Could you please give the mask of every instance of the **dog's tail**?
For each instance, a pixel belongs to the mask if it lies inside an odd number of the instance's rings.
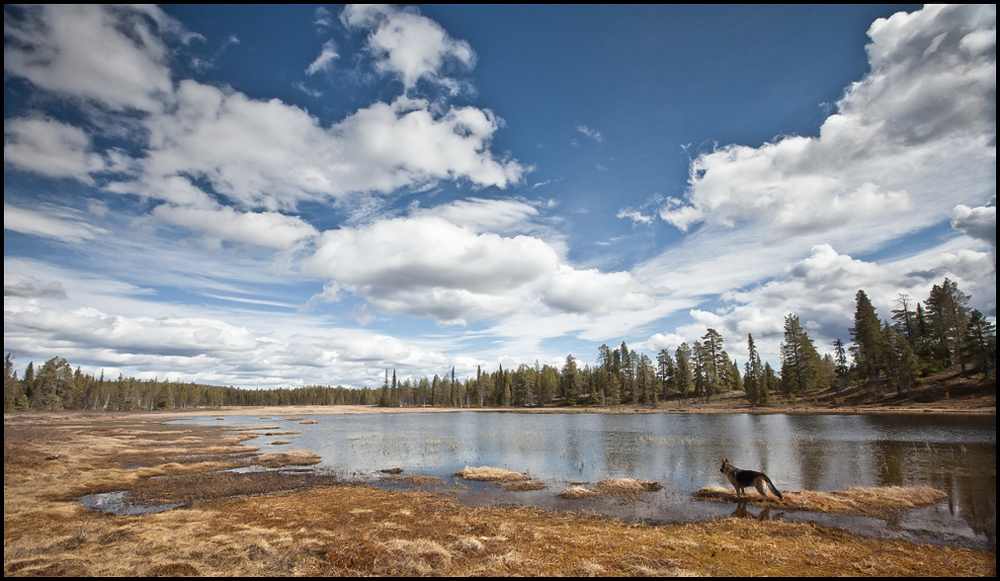
[[[771,490],[779,499],[783,501],[783,497],[780,491],[776,487],[770,479],[765,474],[764,479],[769,486]]]

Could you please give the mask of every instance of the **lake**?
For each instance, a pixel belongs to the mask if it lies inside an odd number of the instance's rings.
[[[241,416],[225,417],[227,427],[275,426],[302,434],[260,437],[247,443],[268,452],[303,448],[323,457],[317,468],[378,483],[381,469],[402,467],[406,474],[440,477],[447,483],[442,486],[470,505],[512,502],[551,509],[592,512],[649,523],[687,521],[734,514],[738,506],[692,500],[691,493],[705,486],[730,486],[718,468],[725,457],[738,467],[765,471],[780,490],[832,491],[852,486],[931,486],[947,493],[948,498],[934,506],[908,511],[891,520],[750,508],[749,516],[815,522],[876,535],[918,539],[941,543],[995,549],[996,497],[996,416],[928,414],[856,415],[750,414],[545,414],[472,411],[339,415],[309,415],[318,424],[302,425],[299,421]],[[646,494],[643,500],[625,505],[612,498],[565,500],[555,496],[572,482],[595,484],[603,478],[654,479],[665,486],[662,491]],[[549,486],[543,491],[507,492],[495,486],[461,481],[450,476],[466,466],[494,466],[525,473]],[[201,418],[182,421],[218,426],[219,420]],[[292,441],[289,445],[271,446],[278,439]]]

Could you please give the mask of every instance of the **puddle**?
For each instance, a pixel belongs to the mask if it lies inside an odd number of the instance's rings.
[[[126,491],[114,491],[81,496],[79,501],[89,509],[113,514],[119,516],[132,516],[158,513],[184,506],[184,503],[151,504],[140,504],[132,502],[131,494]]]

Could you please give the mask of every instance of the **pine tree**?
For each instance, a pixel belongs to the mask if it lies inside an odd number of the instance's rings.
[[[908,399],[910,399],[910,389],[915,386],[920,369],[919,362],[911,347],[909,340],[904,331],[891,328],[886,323],[884,331],[891,347],[892,358],[888,367],[888,371],[897,389],[897,394],[901,394],[904,388]]]
[[[958,289],[955,283],[946,278],[941,286],[934,285],[926,303],[932,342],[937,346],[937,352],[946,359],[947,365],[959,365],[964,374],[966,365],[962,347],[969,319],[969,311],[968,304],[970,297]]]
[[[728,357],[723,349],[723,337],[714,329],[710,327],[702,338],[703,359],[704,391],[706,402],[711,395],[722,390],[724,379],[729,367]]]
[[[996,327],[986,319],[980,311],[972,310],[966,330],[964,347],[969,359],[976,362],[979,371],[985,376],[996,375]]]
[[[887,341],[882,331],[878,317],[875,310],[864,291],[859,290],[856,295],[856,303],[855,322],[853,327],[849,329],[854,344],[851,348],[858,371],[865,379],[877,379],[884,368],[884,356],[887,349]]]
[[[748,344],[749,358],[745,365],[745,372],[743,380],[745,394],[748,401],[753,407],[759,405],[759,393],[763,386],[763,367],[753,339],[752,334],[748,334]]]
[[[566,405],[573,406],[577,404],[577,396],[578,374],[576,360],[572,355],[568,355],[562,371],[562,387]]]
[[[798,393],[818,387],[820,357],[816,351],[812,341],[801,325],[798,317],[792,314],[788,314],[785,319],[784,332],[784,340],[781,347],[783,364],[782,369],[782,378],[786,393]]]
[[[692,353],[691,348],[684,342],[675,350],[676,366],[676,374],[675,387],[682,397],[687,397],[688,393],[693,389],[693,382],[691,365]]]
[[[667,398],[668,392],[672,385],[676,371],[675,370],[674,363],[667,349],[662,349],[657,356],[658,368],[658,376],[661,382],[661,392],[664,400]]]
[[[763,380],[761,386],[758,390],[758,405],[762,407],[769,405],[770,401],[770,392],[776,388],[778,381],[774,371],[769,362],[765,362],[764,367]]]

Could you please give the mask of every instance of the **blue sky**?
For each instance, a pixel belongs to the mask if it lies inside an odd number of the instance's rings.
[[[730,356],[744,362],[747,332],[775,365],[785,313],[797,313],[822,353],[849,334],[857,289],[865,289],[884,318],[901,292],[923,301],[932,285],[949,276],[996,320],[996,89],[995,6],[935,7],[897,6],[774,7],[332,6],[5,7],[4,347],[21,365],[59,355],[89,371],[259,387],[317,384],[380,385],[386,367],[405,378],[539,362],[561,365],[567,354],[592,363],[601,344],[629,346],[650,354],[700,339],[709,326],[720,331]]]

